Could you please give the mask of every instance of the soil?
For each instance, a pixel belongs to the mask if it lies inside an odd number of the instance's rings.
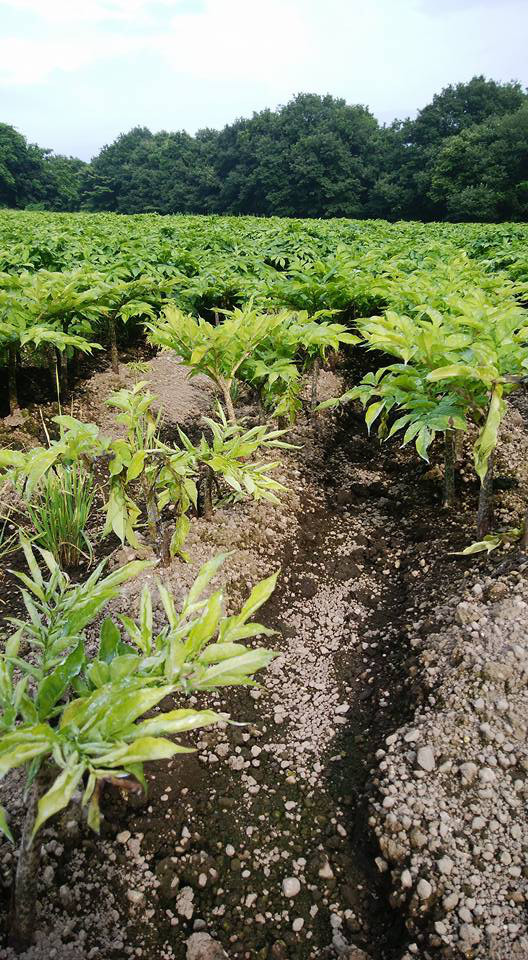
[[[189,539],[190,565],[174,562],[163,576],[177,595],[184,592],[204,560],[226,546],[233,550],[220,578],[234,607],[258,578],[281,566],[280,584],[258,619],[279,631],[273,646],[281,653],[263,677],[264,688],[224,690],[220,695],[191,698],[191,705],[214,705],[247,725],[216,728],[187,737],[197,753],[151,768],[147,798],[107,789],[101,839],[88,831],[77,804],[42,831],[43,859],[37,908],[37,941],[25,958],[183,960],[191,932],[205,930],[221,942],[229,957],[265,960],[335,958],[357,945],[373,960],[397,960],[409,944],[404,911],[390,906],[391,882],[368,821],[376,755],[392,732],[410,720],[426,695],[415,639],[440,630],[446,602],[483,571],[492,572],[507,556],[466,559],[450,555],[473,541],[477,489],[469,467],[458,467],[458,511],[451,517],[442,510],[440,450],[435,450],[432,466],[418,460],[414,451],[367,436],[361,413],[349,407],[336,416],[302,417],[290,438],[301,449],[280,455],[277,475],[289,488],[280,505],[241,503],[217,509],[211,523],[195,517]],[[215,398],[206,382],[187,379],[184,367],[161,354],[140,371],[122,365],[117,380],[108,370],[97,373],[75,393],[73,411],[109,430],[112,422],[103,400],[113,388],[141,379],[149,380],[170,424],[182,423],[193,431]],[[510,523],[526,494],[522,399],[505,426],[498,473],[517,480],[498,493],[497,516]],[[20,777],[14,775],[2,786],[0,800],[7,805],[18,837],[24,805]],[[7,841],[0,846],[3,934],[16,855]],[[341,377],[357,376],[350,370],[320,375],[320,398],[337,394]],[[130,611],[148,574],[128,585],[113,610]],[[3,614],[19,610],[12,580],[4,573]],[[13,957],[5,947],[0,958]]]

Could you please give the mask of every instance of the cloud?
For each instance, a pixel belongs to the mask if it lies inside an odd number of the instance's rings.
[[[43,41],[36,38],[0,38],[0,84],[7,87],[16,86],[30,87],[45,82],[54,72],[74,73],[100,60],[132,54],[136,50],[141,50],[143,43],[134,38],[121,38],[68,35],[56,38],[47,38]]]
[[[140,123],[154,129],[186,129],[192,132],[203,126],[222,126],[235,118],[285,102],[298,92],[328,93],[368,106],[383,121],[412,114],[444,87],[482,73],[503,81],[515,76],[528,83],[525,47],[528,13],[527,0],[370,0],[183,0],[0,0],[0,81],[3,119],[37,142],[88,157],[120,132]]]
[[[4,7],[34,15],[41,20],[57,24],[85,22],[97,23],[107,21],[127,21],[138,25],[146,20],[156,17],[160,8],[172,9],[176,12],[179,7],[186,7],[185,0],[0,0],[0,9]]]
[[[43,82],[53,74],[62,72],[71,73],[102,61],[114,61],[153,56],[158,57],[177,75],[198,76],[212,80],[220,74],[225,79],[239,78],[241,84],[249,79],[272,86],[279,69],[282,80],[307,59],[311,47],[309,33],[298,5],[290,0],[267,0],[266,4],[249,0],[206,0],[201,4],[169,0],[100,0],[94,3],[72,3],[68,0],[6,0],[33,15],[44,16],[49,27],[36,35],[27,30],[22,35],[0,36],[0,83],[5,86],[26,86]]]

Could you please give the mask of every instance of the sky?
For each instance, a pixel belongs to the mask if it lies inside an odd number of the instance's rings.
[[[326,93],[369,106],[381,123],[413,115],[444,87],[483,74],[499,81],[517,80],[528,87],[528,0],[0,0],[0,121],[13,125],[33,143],[88,160],[120,133],[142,124],[154,131],[221,127],[238,117],[288,102],[298,92]]]

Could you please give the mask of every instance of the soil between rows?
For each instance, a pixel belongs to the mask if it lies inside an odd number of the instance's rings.
[[[373,864],[377,853],[366,823],[369,776],[382,740],[410,716],[419,693],[411,638],[418,630],[435,631],[437,608],[463,579],[469,563],[447,556],[472,538],[474,498],[471,488],[454,521],[440,511],[440,484],[408,451],[367,438],[361,417],[350,410],[337,420],[325,417],[300,426],[292,439],[305,445],[283,462],[290,487],[300,487],[299,499],[268,510],[270,528],[284,517],[289,533],[280,542],[266,536],[266,511],[260,514],[260,527],[241,504],[232,508],[232,547],[237,551],[237,535],[250,527],[262,569],[283,568],[278,588],[260,619],[278,630],[281,655],[264,679],[266,691],[237,690],[198,700],[222,708],[248,725],[194,735],[197,754],[152,770],[147,800],[108,791],[101,840],[90,835],[75,808],[43,832],[44,858],[39,903],[39,940],[28,957],[183,959],[185,938],[195,929],[205,928],[222,942],[229,955],[247,958],[333,958],[347,943],[360,945],[375,960],[398,958],[406,941],[403,921],[388,905],[388,881]],[[3,911],[7,911],[14,854],[6,843],[0,849],[3,878]],[[15,778],[4,787],[10,806],[22,812],[19,781]],[[285,898],[281,885],[287,877],[298,877],[302,891],[294,898]],[[244,551],[239,552],[239,582],[230,585],[244,593]],[[220,510],[212,524],[220,532],[227,513]]]

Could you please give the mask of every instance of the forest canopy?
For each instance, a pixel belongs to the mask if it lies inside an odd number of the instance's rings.
[[[147,127],[136,127],[106,146],[88,163],[31,144],[12,126],[0,123],[0,206],[61,211],[112,211],[122,213],[205,213],[275,215],[293,217],[334,217],[469,221],[527,220],[528,214],[528,95],[517,82],[501,83],[478,76],[467,82],[447,87],[417,114],[416,118],[380,125],[369,109],[332,96],[302,93],[276,110],[267,109],[225,126],[222,130],[204,129],[192,136],[184,131],[152,133]]]

